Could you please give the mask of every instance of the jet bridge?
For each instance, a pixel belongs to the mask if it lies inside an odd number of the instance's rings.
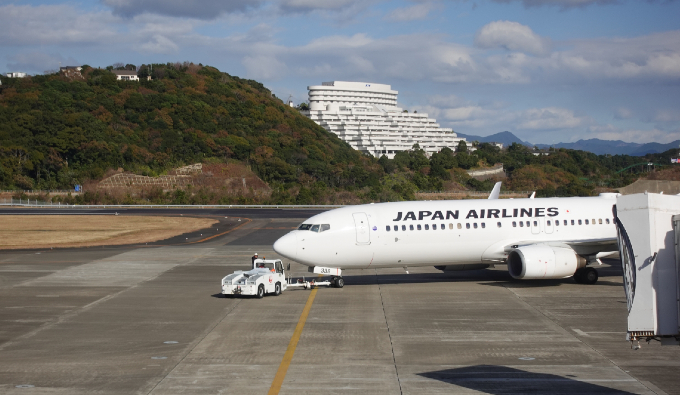
[[[628,316],[627,338],[635,349],[639,348],[639,340],[658,340],[663,344],[680,345],[680,246],[680,196],[645,193],[617,197],[617,202],[614,210],[620,254],[622,263],[624,286],[627,300]]]

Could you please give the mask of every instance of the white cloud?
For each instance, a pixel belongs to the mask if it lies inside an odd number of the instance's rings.
[[[660,109],[655,112],[653,120],[656,122],[680,122],[680,114],[677,109]]]
[[[307,12],[318,10],[338,10],[354,6],[359,2],[356,0],[282,0],[281,3],[282,8],[290,11]]]
[[[284,64],[274,57],[263,55],[258,56],[245,56],[242,61],[243,64],[247,71],[247,77],[250,78],[260,80],[264,79],[267,80],[278,79],[285,75],[287,71],[285,64]]]
[[[427,33],[373,36],[360,29],[341,29],[353,33],[312,37],[301,44],[289,44],[277,19],[254,23],[256,15],[276,16],[282,13],[313,13],[317,16],[348,15],[375,3],[352,0],[313,2],[309,0],[281,0],[277,1],[250,2],[243,14],[224,12],[215,20],[167,16],[171,13],[145,12],[122,18],[107,10],[86,12],[69,5],[47,6],[0,6],[0,48],[14,50],[5,57],[8,67],[38,72],[78,60],[97,66],[98,59],[116,57],[124,63],[185,60],[212,64],[232,74],[243,74],[266,83],[305,85],[327,80],[357,80],[391,84],[398,90],[409,84],[435,87],[430,93],[441,93],[420,106],[411,108],[434,116],[443,125],[464,133],[487,134],[508,130],[543,137],[550,135],[564,141],[564,136],[587,138],[597,125],[590,117],[566,108],[552,93],[569,84],[572,93],[597,85],[608,84],[633,97],[638,87],[675,86],[680,82],[680,30],[663,32],[628,38],[610,37],[551,42],[537,34],[528,26],[510,21],[496,21],[479,28],[474,46],[460,44],[448,35]],[[668,93],[669,88],[664,91],[669,100],[651,110],[636,106],[635,99],[616,101],[614,118],[621,121],[648,114],[639,121],[652,123],[657,131],[674,130],[680,121],[673,110],[678,94]],[[463,92],[456,87],[490,87],[489,92],[508,92],[502,84],[514,84],[509,89],[521,91],[511,110],[498,103],[473,102],[444,92]],[[530,106],[522,103],[530,95],[546,97],[545,103]],[[221,37],[215,34],[223,25],[237,32]],[[597,133],[615,133],[646,128],[639,127],[622,130],[601,130]],[[441,3],[416,3],[412,6],[439,7]],[[135,51],[151,55],[132,59]],[[596,100],[583,93],[583,101]],[[611,118],[611,110],[607,114],[598,118]],[[541,88],[549,94],[535,93]],[[242,27],[254,24],[247,32]],[[521,136],[537,143],[536,138]]]
[[[465,100],[455,95],[449,95],[445,96],[441,95],[434,95],[429,98],[428,102],[432,105],[438,107],[458,107],[467,103]]]
[[[572,110],[562,108],[551,107],[547,108],[535,108],[526,110],[521,113],[517,129],[545,130],[568,129],[584,125],[589,122],[587,118],[576,116]]]
[[[363,34],[357,34],[350,36],[332,36],[316,39],[303,46],[295,47],[278,47],[271,49],[277,57],[296,70],[298,74],[306,76],[319,76],[323,78],[340,79],[353,78],[370,79],[376,82],[399,79],[414,80],[429,79],[443,81],[463,81],[474,78],[475,64],[469,49],[461,45],[444,42],[443,36],[420,34],[397,36],[376,39]]]
[[[317,16],[335,19],[341,21],[347,21],[355,18],[378,0],[226,0],[197,0],[193,1],[177,0],[100,0],[101,3],[109,7],[114,15],[131,18],[141,15],[154,15],[205,20],[211,21],[228,16],[241,16],[252,21],[261,21],[265,18],[293,14],[306,14],[313,13]]]
[[[598,138],[604,140],[621,140],[627,142],[631,142],[644,144],[652,142],[667,143],[680,139],[680,129],[668,131],[655,128],[650,129],[621,128],[608,124],[604,125],[596,125],[588,128],[589,134],[586,138]]]
[[[537,143],[552,139],[560,140],[554,142],[574,140],[578,137],[584,137],[588,126],[596,125],[595,121],[589,116],[580,116],[570,109],[558,107],[533,108],[525,110],[519,110],[510,108],[507,103],[497,101],[477,102],[466,100],[458,96],[435,96],[430,97],[426,106],[413,106],[420,113],[426,113],[437,120],[443,127],[451,127],[457,132],[476,135],[487,135],[507,130],[512,131],[517,134],[522,134],[523,139]]]
[[[522,2],[524,6],[528,8],[532,7],[551,6],[556,6],[562,9],[567,9],[581,7],[585,7],[596,4],[603,5],[620,3],[620,0],[491,0],[498,3]]]
[[[624,107],[620,107],[615,110],[614,114],[614,118],[617,119],[621,120],[625,119],[629,119],[633,117],[633,111],[629,109]]]
[[[512,51],[516,51],[533,54],[544,54],[548,52],[550,48],[550,40],[542,37],[533,32],[531,28],[516,22],[508,21],[495,21],[484,26],[475,34],[474,44],[478,47],[487,49],[492,48],[505,48]]]
[[[132,17],[145,13],[176,17],[185,17],[203,19],[214,19],[221,15],[226,13],[243,12],[260,6],[264,2],[259,0],[195,0],[191,1],[181,0],[101,0],[103,4],[109,6],[116,15],[127,17]]]
[[[170,39],[164,36],[158,34],[154,34],[150,40],[140,45],[139,49],[143,52],[147,52],[163,54],[168,54],[177,53],[179,49],[178,45]]]
[[[71,66],[82,65],[78,61],[71,57],[65,57],[59,54],[48,54],[40,52],[29,52],[25,53],[20,53],[10,57],[7,66],[9,70],[16,71],[36,70],[47,71],[56,71],[61,66]]]
[[[421,20],[426,18],[435,7],[434,3],[425,2],[427,3],[421,3],[408,7],[397,8],[389,12],[385,17],[385,19],[393,21],[401,22],[406,21]]]
[[[212,37],[197,33],[198,28],[216,24],[196,19],[177,18],[146,13],[129,18],[120,18],[107,11],[84,13],[70,6],[20,6],[8,5],[0,7],[0,24],[5,30],[0,37],[0,45],[11,46],[50,45],[59,47],[85,45],[123,52],[131,50],[160,54],[175,54],[203,48],[230,58],[247,56],[254,59],[265,55],[284,64],[289,73],[334,78],[350,78],[394,80],[427,80],[442,83],[478,83],[499,84],[557,83],[588,84],[594,82],[620,81],[674,83],[680,79],[680,31],[672,31],[631,38],[613,38],[585,39],[556,43],[557,50],[550,51],[549,40],[536,34],[527,26],[509,21],[495,21],[478,30],[474,48],[453,42],[447,35],[427,34],[411,34],[374,38],[364,33],[318,37],[303,45],[289,46],[278,43],[278,32],[272,26],[261,23],[245,33],[236,33],[226,37]],[[334,7],[356,6],[356,0],[344,0]],[[300,7],[311,4],[308,0],[297,0],[290,4]],[[501,46],[515,52],[500,54],[495,49]],[[330,3],[320,3],[317,8],[331,7]]]
[[[5,6],[0,6],[0,25],[2,29],[0,36],[0,45],[11,46],[24,46],[29,44],[48,45],[94,44],[113,39],[116,35],[116,18],[106,12],[83,13],[73,7],[65,5],[18,6],[10,4]]]
[[[503,55],[482,53],[477,55],[478,63],[489,68],[485,81],[490,82],[516,83],[543,82],[589,84],[593,82],[630,81],[634,83],[654,81],[661,82],[677,82],[680,77],[680,30],[665,32],[630,38],[601,38],[574,40],[554,44],[561,49],[539,56],[533,56],[528,52],[529,44],[525,49],[528,53],[514,53]],[[512,42],[519,51],[520,47],[516,40]],[[490,45],[495,41],[490,40],[484,43]]]

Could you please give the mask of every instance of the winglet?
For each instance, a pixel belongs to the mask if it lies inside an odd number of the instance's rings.
[[[488,199],[498,199],[499,197],[502,181],[501,183],[500,181],[496,183],[493,188],[490,195],[489,195]]]
[[[529,199],[534,199],[535,197],[536,192],[535,191],[530,195]]]

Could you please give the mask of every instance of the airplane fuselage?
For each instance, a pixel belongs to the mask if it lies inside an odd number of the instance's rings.
[[[319,214],[308,219],[299,228],[285,235],[274,244],[275,251],[285,257],[307,265],[340,268],[367,268],[466,264],[503,262],[507,256],[507,247],[517,244],[556,243],[585,243],[578,254],[588,254],[615,249],[616,231],[613,219],[612,207],[616,201],[613,196],[591,197],[486,200],[418,201],[369,204],[344,207]],[[611,241],[609,245],[587,245],[590,240]]]

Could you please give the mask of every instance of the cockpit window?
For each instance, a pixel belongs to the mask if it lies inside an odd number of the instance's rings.
[[[309,230],[313,232],[319,232],[317,233],[323,232],[327,230],[330,230],[330,224],[301,224],[298,228],[298,230]]]

